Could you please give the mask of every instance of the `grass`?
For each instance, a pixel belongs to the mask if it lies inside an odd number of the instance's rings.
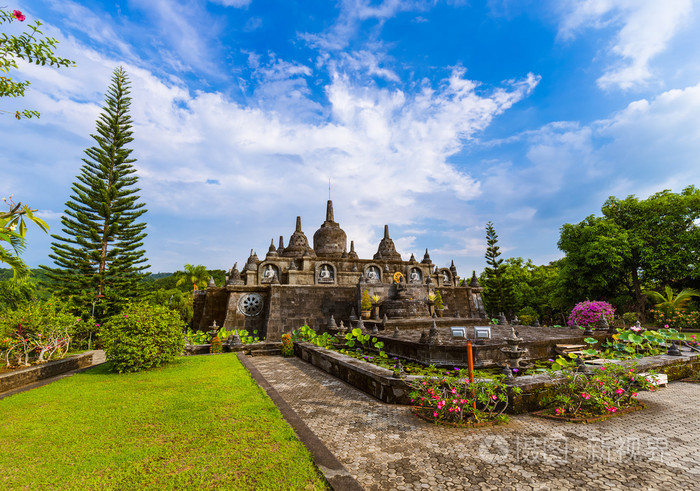
[[[104,365],[42,387],[0,400],[0,489],[241,489],[326,489],[326,482],[313,465],[310,455],[276,408],[233,354],[220,355],[178,358],[167,366],[141,373],[116,375]]]

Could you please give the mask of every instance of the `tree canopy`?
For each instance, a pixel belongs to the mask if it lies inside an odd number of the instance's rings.
[[[644,289],[660,289],[668,285],[677,289],[700,286],[700,190],[691,185],[678,194],[665,189],[645,199],[629,196],[623,200],[611,196],[602,207],[602,217],[589,216],[578,224],[564,224],[558,245],[566,255],[562,262],[562,281],[571,301],[589,298],[608,300],[643,313],[645,302]]]

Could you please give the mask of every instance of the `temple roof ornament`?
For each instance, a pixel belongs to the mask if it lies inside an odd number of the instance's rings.
[[[318,256],[335,256],[339,257],[347,247],[347,238],[346,234],[340,227],[338,223],[334,221],[332,200],[328,199],[327,206],[326,219],[319,229],[314,233],[313,240],[314,250]]]
[[[315,256],[314,250],[310,248],[307,238],[301,229],[301,217],[297,215],[295,232],[290,236],[289,244],[284,251],[283,256],[288,257],[301,257],[305,255],[309,256],[311,255]]]
[[[359,257],[355,250],[354,245],[354,241],[351,240],[351,244],[349,253],[348,254],[348,258],[351,259],[358,259]]]
[[[279,247],[278,245],[277,251],[278,255],[282,255],[284,251],[284,240],[282,235],[280,235],[279,240]]]
[[[268,250],[266,257],[277,257],[278,255],[277,249],[275,248],[274,243],[274,239],[271,239],[271,243]]]
[[[396,250],[393,241],[389,236],[389,232],[388,225],[384,225],[384,238],[380,241],[377,253],[373,256],[374,260],[394,260],[401,261],[402,259],[400,255]]]
[[[246,262],[246,264],[244,268],[244,271],[249,270],[253,271],[257,271],[257,264],[261,263],[260,262],[258,258],[256,253],[251,249],[250,255]]]
[[[475,288],[480,288],[481,286],[476,275],[475,271],[473,269],[473,273],[470,281],[469,286]]]
[[[423,260],[420,262],[423,264],[431,264],[432,262],[428,252],[428,251],[427,247],[425,253]]]

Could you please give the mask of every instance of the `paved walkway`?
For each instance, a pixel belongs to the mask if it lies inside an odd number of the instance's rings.
[[[385,404],[296,358],[256,357],[250,361],[312,431],[366,490],[510,489],[514,490],[587,489],[700,490],[700,384],[677,382],[655,392],[641,393],[639,399],[649,405],[647,409],[590,425],[566,424],[525,415],[512,417],[508,425],[475,429],[459,429],[436,426],[414,417],[407,407]]]

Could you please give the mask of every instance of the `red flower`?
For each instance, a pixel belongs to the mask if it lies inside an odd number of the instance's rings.
[[[13,14],[15,18],[19,21],[24,21],[26,18],[24,14],[21,11],[17,10],[13,10]]]

